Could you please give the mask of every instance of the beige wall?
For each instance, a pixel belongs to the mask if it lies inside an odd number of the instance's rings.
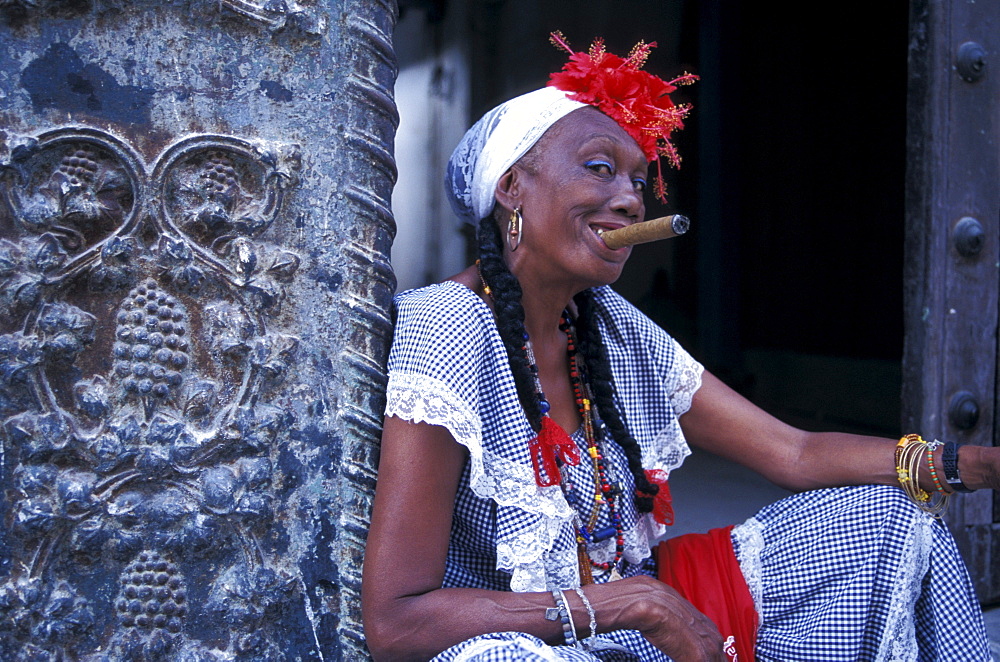
[[[469,72],[463,37],[464,16],[463,3],[454,3],[442,23],[436,26],[428,23],[425,10],[411,7],[403,15],[394,32],[394,41],[400,68],[395,90],[400,122],[396,137],[395,153],[399,176],[391,199],[397,226],[397,235],[391,251],[391,261],[398,280],[398,292],[438,281],[460,271],[465,265],[465,246],[458,220],[444,195],[443,178],[448,157],[470,123],[469,110]]]

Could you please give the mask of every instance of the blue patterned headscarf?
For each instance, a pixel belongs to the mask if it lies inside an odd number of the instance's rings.
[[[475,224],[491,213],[495,203],[495,189],[502,175],[527,152],[554,123],[572,111],[588,104],[568,99],[565,92],[552,87],[545,87],[509,100],[486,113],[464,136],[449,159],[445,181],[445,188],[454,212],[465,222]]]

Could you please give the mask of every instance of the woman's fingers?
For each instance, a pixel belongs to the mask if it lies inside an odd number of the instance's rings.
[[[629,594],[633,602],[631,606],[633,625],[652,644],[679,662],[727,662],[723,649],[723,639],[714,623],[686,600],[675,590],[668,585],[648,577],[637,577],[629,587]]]
[[[678,597],[669,615],[664,618],[661,626],[649,632],[642,632],[647,639],[678,662],[725,662],[726,658],[723,649],[723,640],[715,624],[684,600]]]

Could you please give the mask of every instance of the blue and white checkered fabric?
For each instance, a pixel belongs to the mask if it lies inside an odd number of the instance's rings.
[[[966,571],[948,531],[915,508],[897,488],[868,486],[807,492],[784,499],[764,509],[734,533],[734,543],[761,617],[757,655],[761,661],[840,660],[990,660],[981,614]],[[446,426],[470,454],[457,494],[444,586],[543,591],[578,583],[570,506],[558,488],[536,488],[526,447],[532,432],[519,406],[505,351],[488,308],[472,291],[456,283],[444,283],[397,296],[397,329],[390,358],[387,415]],[[701,368],[666,334],[608,288],[596,290],[597,309],[619,396],[620,413],[644,450],[645,467],[671,470],[680,465],[688,451],[677,421],[700,383]],[[527,634],[502,632],[475,637],[440,654],[435,662],[557,660],[656,661],[669,659],[633,630],[602,634],[632,652],[589,652],[560,646],[552,647]],[[621,500],[629,535],[624,576],[647,572],[648,546],[658,531],[647,529],[647,518],[637,518],[630,499]],[[605,451],[628,495],[632,485],[621,450],[609,442]],[[569,469],[569,484],[587,486],[591,479],[585,465]],[[607,548],[592,548],[595,557],[611,553]]]
[[[794,495],[764,508],[747,524],[760,530],[760,549],[736,549],[746,575],[752,577],[757,569],[761,579],[755,599],[762,621],[758,634],[757,657],[759,661],[816,660],[831,661],[880,660],[954,660],[983,661],[991,659],[982,616],[965,567],[947,527],[916,508],[896,486],[863,486],[820,490]]]
[[[632,632],[637,641],[632,642],[638,646],[633,652],[610,650],[599,651],[593,654],[580,648],[565,646],[549,646],[536,637],[522,633],[510,632],[500,632],[476,637],[451,648],[434,658],[433,662],[591,662],[598,660],[605,662],[669,662],[670,658],[651,647],[638,633]]]
[[[758,662],[936,661],[947,662],[988,662],[991,658],[982,618],[966,569],[947,528],[915,508],[897,487],[862,486],[813,491],[791,496],[761,510],[743,526],[757,533],[760,548],[736,549],[742,565],[757,573],[757,603],[761,618],[756,654]],[[634,656],[611,652],[594,655],[559,645],[539,654],[539,640],[510,632],[487,635],[489,646],[479,649],[480,636],[442,652],[434,661],[513,662],[527,660],[669,660],[633,630],[604,635],[632,650]]]
[[[506,353],[489,307],[470,289],[451,281],[398,295],[396,331],[390,355],[386,415],[444,426],[470,451],[455,503],[452,535],[444,585],[520,591],[537,591],[578,586],[573,510],[559,486],[542,488],[536,486],[527,449],[533,433],[518,400]],[[622,399],[619,410],[644,451],[644,467],[668,471],[680,465],[689,451],[677,420],[700,383],[701,367],[663,331],[607,287],[595,290],[595,308],[610,358],[613,377]],[[621,499],[626,541],[624,576],[634,575],[649,556],[650,542],[665,531],[648,517],[637,518],[630,499]],[[622,485],[625,495],[634,491],[623,453],[611,442],[604,447],[613,475]],[[585,491],[592,480],[587,463],[569,469],[569,482]],[[613,558],[613,539],[590,549],[596,561]]]

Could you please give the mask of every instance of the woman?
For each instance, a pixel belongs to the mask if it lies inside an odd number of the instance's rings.
[[[363,605],[367,641],[375,659],[506,660],[723,660],[760,658],[777,660],[856,659],[989,659],[982,618],[947,528],[925,511],[927,493],[953,491],[942,475],[943,451],[913,436],[900,441],[796,430],[759,410],[700,367],[675,341],[607,288],[620,274],[630,249],[608,249],[600,233],[643,221],[648,162],[664,155],[675,161],[669,138],[685,113],[664,95],[674,87],[639,70],[650,48],[642,44],[625,60],[605,53],[599,42],[587,53],[575,53],[551,86],[512,100],[490,112],[467,133],[448,166],[455,211],[479,224],[480,262],[443,283],[399,295],[378,483],[364,568]],[[670,517],[664,476],[689,454],[688,443],[740,462],[799,494],[776,503],[736,529],[671,547],[659,557],[675,588],[653,577],[650,548]],[[964,447],[949,472],[962,488],[1000,487],[1000,450]]]

